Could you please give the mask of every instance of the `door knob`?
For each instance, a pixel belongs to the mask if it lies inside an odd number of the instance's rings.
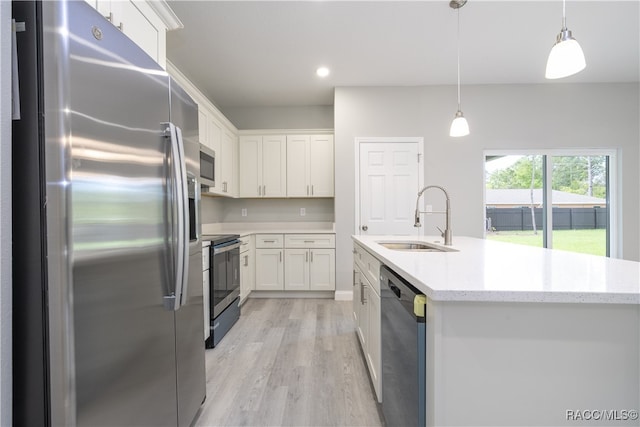
[[[367,225],[364,225],[360,228],[364,231],[367,231],[368,230],[368,226]]]

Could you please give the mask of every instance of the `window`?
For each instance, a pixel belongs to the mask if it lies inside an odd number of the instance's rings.
[[[487,153],[485,157],[485,235],[487,239],[606,256],[611,256],[612,226],[612,203],[611,166],[614,153],[602,150],[589,150],[584,152],[562,152],[556,151],[529,153]]]

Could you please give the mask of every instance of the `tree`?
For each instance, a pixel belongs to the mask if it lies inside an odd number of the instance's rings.
[[[572,193],[602,198],[606,198],[606,156],[558,156],[552,158],[553,167],[552,174],[552,189]],[[494,189],[519,189],[542,188],[542,156],[528,156],[520,159],[510,167],[496,171],[488,176],[487,183],[487,188]]]

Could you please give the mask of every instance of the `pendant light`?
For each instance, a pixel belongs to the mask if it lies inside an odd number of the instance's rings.
[[[562,28],[560,32],[557,36],[556,42],[552,48],[547,61],[545,76],[548,79],[555,79],[567,77],[577,73],[584,69],[586,65],[584,54],[578,42],[572,36],[572,32],[567,29],[566,24],[566,9],[565,0],[563,0],[563,13]]]
[[[465,136],[469,134],[469,128],[468,123],[461,110],[460,91],[460,14],[460,8],[466,4],[467,0],[450,0],[449,6],[457,11],[457,93],[458,109],[450,128],[450,136],[457,137]]]

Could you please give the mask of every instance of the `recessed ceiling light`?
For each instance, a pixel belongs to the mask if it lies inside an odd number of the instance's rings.
[[[316,74],[320,77],[326,77],[330,74],[330,70],[326,67],[320,67],[316,70]]]

